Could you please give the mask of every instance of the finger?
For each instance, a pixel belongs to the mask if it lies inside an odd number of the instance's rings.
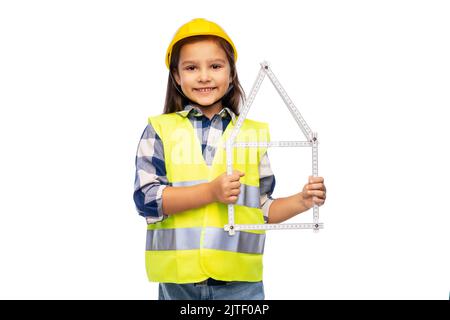
[[[231,189],[239,189],[241,185],[242,184],[238,181],[234,181],[230,183],[230,185]]]
[[[229,203],[236,203],[237,202],[237,198],[239,197],[235,196],[230,196],[228,199]]]
[[[229,193],[229,195],[236,196],[238,196],[240,193],[240,189],[232,189]]]
[[[232,182],[234,182],[239,181],[240,177],[240,176],[236,174],[232,174],[230,177],[229,181]]]
[[[325,192],[325,187],[323,183],[314,183],[310,184],[307,184],[306,187],[307,190],[324,190]]]
[[[235,171],[230,177],[230,181],[237,181],[246,174],[241,172]]]
[[[234,196],[236,196],[240,194],[240,189],[238,188],[236,189],[228,189],[224,191],[224,193],[225,197]]]
[[[309,176],[308,182],[309,184],[316,183],[322,183],[324,182],[324,178],[322,177],[317,177]]]
[[[313,200],[314,205],[318,205],[319,206],[323,205],[325,201],[324,199],[319,199],[321,198],[314,197]]]
[[[326,195],[326,193],[324,191],[320,190],[310,190],[306,191],[306,193],[308,196],[318,197],[322,199],[325,199]]]

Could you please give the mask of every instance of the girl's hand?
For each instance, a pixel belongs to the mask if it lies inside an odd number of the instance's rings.
[[[306,208],[312,208],[315,204],[320,206],[324,204],[326,197],[326,188],[324,184],[324,177],[314,177],[310,176],[309,181],[304,187],[302,193],[303,203]]]
[[[237,202],[238,196],[240,193],[240,188],[241,184],[239,181],[240,177],[244,176],[245,173],[234,170],[231,175],[227,175],[227,173],[224,173],[209,183],[210,189],[213,196],[214,202],[220,202],[226,204],[232,204]]]

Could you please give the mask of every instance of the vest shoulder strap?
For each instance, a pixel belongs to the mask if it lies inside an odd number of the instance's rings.
[[[176,127],[182,122],[190,120],[175,113],[171,113],[169,114],[163,114],[155,116],[148,117],[148,123],[152,125],[158,135],[161,137],[163,128],[165,129],[170,128],[172,129]],[[256,130],[259,132],[265,132],[267,141],[270,141],[269,128],[268,123],[249,119],[245,119],[243,124],[241,130]]]

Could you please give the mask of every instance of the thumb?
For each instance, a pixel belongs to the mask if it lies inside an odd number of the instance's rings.
[[[233,173],[237,176],[234,177],[241,177],[245,175],[245,173],[237,170],[236,169]]]

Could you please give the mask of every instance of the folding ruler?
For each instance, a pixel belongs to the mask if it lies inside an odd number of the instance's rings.
[[[312,131],[295,106],[271,70],[267,61],[261,62],[261,68],[243,109],[233,130],[225,144],[226,152],[227,174],[231,175],[233,170],[232,166],[233,152],[233,147],[312,147],[312,176],[318,177],[318,144],[317,133]],[[234,142],[247,115],[251,105],[266,75],[267,75],[285,103],[300,128],[308,141],[280,141],[260,143],[254,142]],[[290,229],[312,229],[316,232],[324,227],[323,223],[319,223],[319,206],[313,205],[313,223],[292,223],[270,224],[234,224],[234,204],[228,204],[228,224],[223,227],[230,235],[234,235],[235,231],[244,230],[267,230]]]

